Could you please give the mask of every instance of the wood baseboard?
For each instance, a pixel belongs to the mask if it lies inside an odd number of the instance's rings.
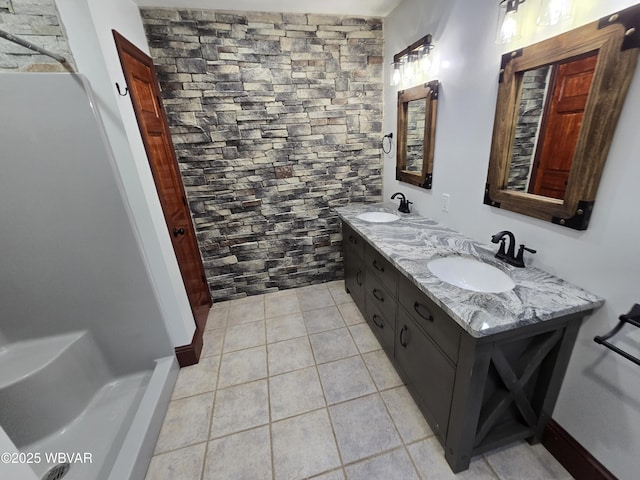
[[[211,304],[207,305],[204,305],[193,310],[196,327],[192,340],[190,344],[178,347],[175,348],[175,352],[180,368],[196,364],[199,362],[203,345],[203,337],[209,310]]]
[[[563,428],[552,419],[548,423],[543,434],[542,444],[564,467],[576,480],[618,480],[615,476],[594,457]]]

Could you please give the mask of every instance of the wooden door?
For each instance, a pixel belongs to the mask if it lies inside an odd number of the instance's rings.
[[[194,230],[167,120],[152,59],[121,35],[114,30],[113,34],[131,99],[144,144],[170,236],[190,304],[196,323],[196,330],[192,344],[188,346],[175,348],[181,366],[197,363],[202,346],[202,336],[211,302],[211,298]]]
[[[542,145],[532,173],[531,187],[529,192],[563,200],[574,154],[579,135],[585,108],[598,56],[594,54],[586,57],[559,65],[553,74],[551,100],[543,122],[542,130],[546,134],[540,139]]]

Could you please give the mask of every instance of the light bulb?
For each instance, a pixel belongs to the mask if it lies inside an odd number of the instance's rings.
[[[537,20],[537,24],[543,26],[553,26],[570,19],[572,15],[572,0],[541,0],[541,4]]]
[[[511,11],[507,11],[506,13],[499,31],[498,38],[499,43],[505,44],[511,42],[517,36],[518,32],[516,15],[517,11],[513,10]]]
[[[393,71],[391,77],[391,86],[396,86],[400,85],[401,81],[402,81],[401,66],[400,62],[394,62],[393,67]]]
[[[432,62],[428,47],[424,47],[420,53],[419,62],[421,71],[426,74],[430,72],[432,67]]]
[[[414,79],[416,75],[416,62],[417,56],[411,53],[407,58],[404,67],[403,78],[407,85],[409,86]]]

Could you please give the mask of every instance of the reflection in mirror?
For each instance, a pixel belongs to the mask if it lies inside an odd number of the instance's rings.
[[[414,87],[398,92],[398,119],[396,176],[397,180],[430,189],[432,184],[432,175],[438,90],[438,81],[432,81],[427,84]]]
[[[608,152],[629,85],[636,67],[640,45],[640,5],[636,5],[557,36],[503,55],[500,72],[496,111],[484,203],[579,230],[587,229]]]
[[[586,104],[596,65],[597,55],[592,52],[585,56],[525,71],[519,74],[520,92],[519,110],[515,130],[507,189],[531,193],[559,199],[564,197]]]
[[[405,170],[414,173],[421,173],[423,165],[423,154],[425,129],[426,99],[421,99],[408,102],[407,115],[407,132],[406,155],[406,165]]]

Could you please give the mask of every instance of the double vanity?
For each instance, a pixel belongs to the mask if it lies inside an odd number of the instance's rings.
[[[478,243],[434,221],[415,214],[401,214],[393,203],[369,205],[351,205],[336,209],[342,221],[345,281],[346,288],[404,381],[444,449],[447,462],[455,473],[468,468],[472,456],[519,439],[538,443],[553,410],[582,318],[603,304],[603,300],[575,286],[535,268],[516,268],[494,258],[495,248]]]

